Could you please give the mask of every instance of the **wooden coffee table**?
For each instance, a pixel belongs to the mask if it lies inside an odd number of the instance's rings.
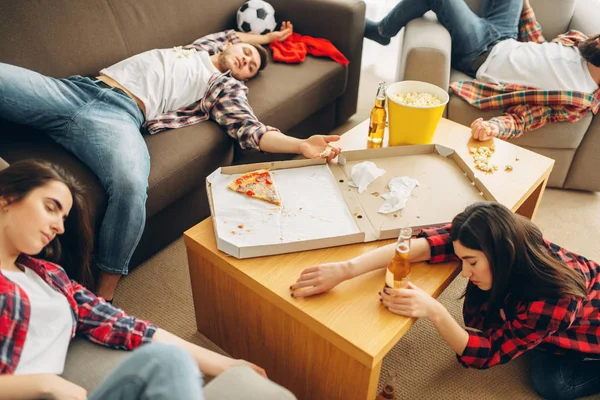
[[[296,281],[302,270],[316,264],[349,259],[391,242],[390,240],[273,256],[239,260],[217,250],[211,217],[184,233],[188,257],[198,330],[232,356],[249,360],[265,368],[271,379],[289,389],[301,400],[352,399],[375,399],[383,358],[415,321],[395,315],[381,308],[378,293],[384,284],[384,271],[375,271],[343,283],[327,294],[305,299],[291,298],[289,286]],[[538,207],[554,162],[550,159],[506,142],[496,141],[493,160],[501,169],[490,175],[477,174],[497,200],[522,215],[532,219]],[[436,298],[459,273],[457,263],[437,264],[418,263],[413,266],[410,280]],[[473,167],[467,148],[477,143],[470,143],[470,129],[444,119],[439,124],[434,141],[455,149]],[[342,135],[341,148],[348,150],[366,148],[368,120]],[[513,164],[513,172],[503,172],[505,164]]]

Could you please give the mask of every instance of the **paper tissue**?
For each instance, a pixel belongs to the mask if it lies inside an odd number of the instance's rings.
[[[377,167],[374,163],[369,161],[367,161],[354,165],[351,170],[351,175],[352,181],[348,182],[349,185],[353,187],[357,187],[359,193],[364,192],[369,184],[378,178],[386,173],[386,171]]]
[[[388,185],[390,192],[380,195],[386,202],[379,208],[378,212],[383,214],[397,211],[405,207],[406,202],[412,191],[419,183],[417,179],[406,177],[396,177],[391,180]]]

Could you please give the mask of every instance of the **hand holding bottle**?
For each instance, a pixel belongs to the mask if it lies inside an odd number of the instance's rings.
[[[426,292],[416,286],[409,281],[406,289],[397,289],[385,288],[383,292],[380,292],[381,300],[382,304],[390,311],[396,314],[408,317],[417,318],[425,318],[430,319],[435,316],[437,310],[441,304]]]

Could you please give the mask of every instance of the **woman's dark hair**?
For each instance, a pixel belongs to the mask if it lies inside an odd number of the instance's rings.
[[[465,247],[483,252],[489,262],[492,278],[492,289],[485,295],[489,302],[490,309],[500,306],[509,293],[515,300],[530,301],[571,296],[584,299],[587,294],[585,280],[582,274],[566,265],[563,261],[553,256],[545,245],[542,234],[537,226],[522,216],[517,215],[501,204],[489,202],[481,202],[470,205],[453,219],[450,236],[452,241],[458,240]],[[483,295],[475,285],[469,284],[465,293],[467,300],[470,294]]]
[[[83,193],[83,187],[74,176],[63,169],[48,162],[37,160],[24,160],[13,163],[5,169],[0,171],[0,196],[10,203],[21,201],[32,191],[53,181],[61,182],[69,188],[73,199],[73,205],[65,223],[65,233],[55,237],[42,251],[37,257],[53,262],[62,266],[70,277],[89,288],[94,284],[91,272],[91,254],[93,247],[93,239],[88,208]]]
[[[579,42],[578,47],[582,57],[596,67],[600,67],[600,34],[590,36],[587,40]]]

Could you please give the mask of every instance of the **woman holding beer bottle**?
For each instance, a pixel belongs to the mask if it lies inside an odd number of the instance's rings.
[[[600,392],[600,266],[595,262],[573,253],[543,239],[541,231],[530,221],[515,214],[498,203],[482,202],[471,205],[453,219],[452,224],[440,229],[426,229],[411,241],[410,261],[435,263],[460,260],[462,268],[462,276],[468,279],[463,310],[465,326],[476,330],[466,330],[457,323],[443,305],[410,282],[405,289],[384,289],[380,294],[380,301],[389,311],[403,316],[429,319],[443,338],[456,353],[458,359],[464,366],[484,369],[507,362],[532,349],[531,376],[533,387],[544,398],[552,399],[575,398]],[[318,265],[304,270],[292,289],[292,297],[303,297],[325,292],[343,281],[387,265],[394,255],[396,244],[390,244],[347,261]]]

